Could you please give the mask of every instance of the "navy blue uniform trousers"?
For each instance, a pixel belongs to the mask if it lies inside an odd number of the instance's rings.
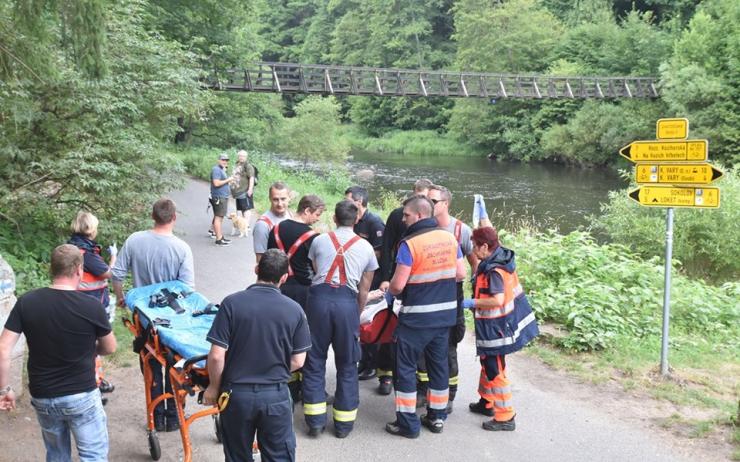
[[[446,404],[448,391],[449,373],[448,365],[449,327],[420,329],[413,329],[399,324],[394,334],[396,340],[395,347],[395,358],[394,387],[396,391],[396,416],[398,424],[405,433],[414,434],[420,432],[420,421],[415,412],[415,404],[417,392],[416,376],[417,362],[420,355],[424,354],[428,370],[429,382],[429,391],[438,395],[444,402],[427,402],[427,413],[431,419],[446,419]]]
[[[262,461],[295,462],[296,441],[293,426],[292,404],[287,384],[240,384],[230,386],[232,392],[227,407],[220,415],[222,426],[223,445],[226,462],[253,462],[252,445],[256,433]]]
[[[357,301],[357,294],[346,286],[335,287],[328,284],[320,284],[311,287],[306,306],[306,313],[311,334],[312,345],[303,368],[303,396],[305,420],[309,427],[314,428],[325,427],[327,418],[325,379],[327,354],[330,344],[333,349],[337,374],[336,381],[337,385],[333,407],[334,429],[347,432],[352,430],[359,404],[359,388],[357,370],[357,363],[360,358],[359,331],[359,315]]]

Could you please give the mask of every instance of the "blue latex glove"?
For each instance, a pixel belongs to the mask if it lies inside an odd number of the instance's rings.
[[[475,304],[474,299],[465,299],[462,301],[462,305],[463,309],[471,309],[475,307]]]

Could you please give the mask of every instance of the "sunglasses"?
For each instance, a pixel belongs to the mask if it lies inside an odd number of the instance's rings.
[[[445,200],[441,199],[437,200],[439,199],[430,199],[433,204],[435,205],[440,202],[445,202]]]

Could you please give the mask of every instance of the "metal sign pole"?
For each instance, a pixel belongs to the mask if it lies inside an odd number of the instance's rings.
[[[662,334],[661,357],[661,362],[660,367],[662,376],[668,375],[668,355],[669,333],[670,307],[671,276],[672,266],[673,222],[674,208],[667,208],[666,223],[666,239],[665,262],[665,273],[664,294],[663,311]]]

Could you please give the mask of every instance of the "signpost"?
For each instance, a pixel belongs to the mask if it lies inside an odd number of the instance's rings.
[[[708,164],[708,140],[688,140],[689,121],[683,117],[671,119],[659,119],[656,124],[656,140],[636,141],[620,149],[619,154],[636,164],[635,173],[636,184],[644,185],[629,192],[629,197],[645,207],[667,207],[666,226],[665,271],[661,354],[661,374],[665,376],[668,372],[668,358],[671,276],[674,207],[697,208],[718,208],[720,204],[720,188],[702,186],[709,184],[723,176],[723,172]]]
[[[711,165],[706,163],[662,164],[637,164],[635,170],[636,183],[641,184],[709,184],[723,176],[724,173]]]

